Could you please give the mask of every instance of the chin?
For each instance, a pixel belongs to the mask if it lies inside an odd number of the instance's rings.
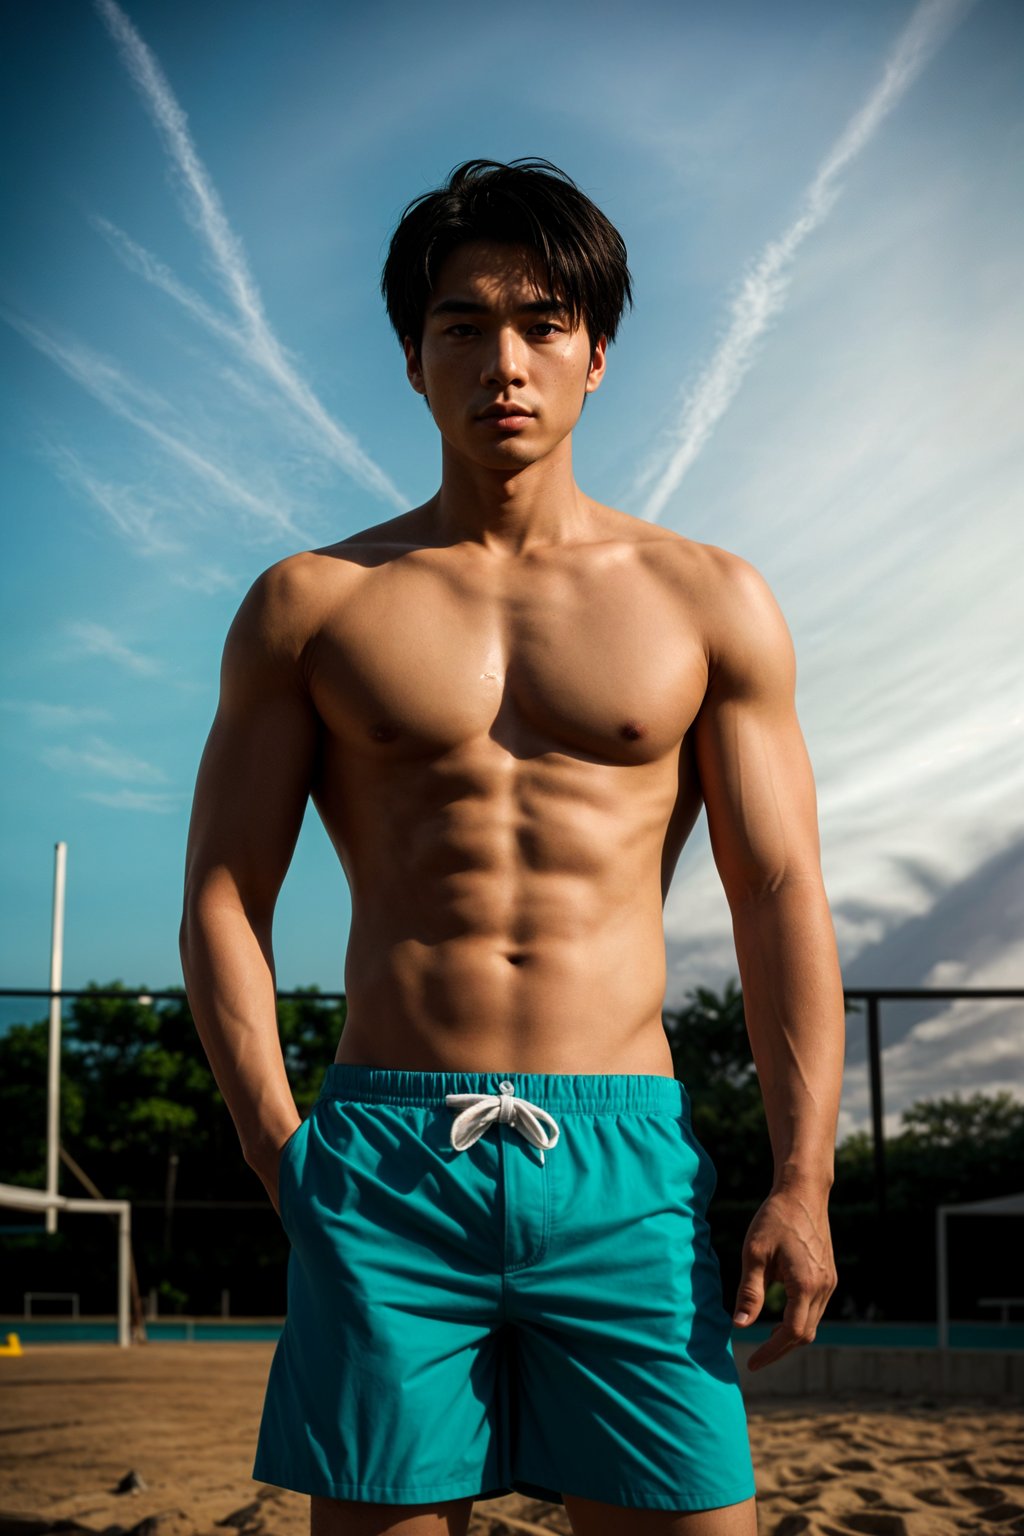
[[[550,450],[539,450],[520,444],[509,444],[495,447],[489,454],[478,455],[478,462],[484,463],[491,467],[514,469],[524,469],[544,458]]]
[[[486,467],[507,467],[524,468],[542,458],[551,451],[552,444],[537,445],[536,441],[528,444],[517,436],[485,445],[479,441],[448,439],[449,444],[461,458]]]

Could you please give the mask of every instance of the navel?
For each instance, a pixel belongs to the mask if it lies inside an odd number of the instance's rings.
[[[631,720],[623,724],[620,728],[619,733],[624,739],[631,740],[636,740],[642,738],[646,732],[646,727],[641,723]]]

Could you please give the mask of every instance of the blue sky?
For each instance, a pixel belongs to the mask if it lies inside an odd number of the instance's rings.
[[[518,5],[515,10],[301,3],[23,0],[4,9],[2,198],[8,234],[0,260],[5,643],[0,703],[4,732],[0,977],[6,986],[46,985],[53,842],[69,842],[65,984],[119,978],[153,987],[181,981],[176,942],[185,837],[195,771],[214,710],[223,633],[251,580],[280,556],[341,537],[428,497],[438,485],[437,431],[409,385],[376,288],[387,239],[403,206],[464,158],[542,155],[564,167],[622,229],[638,299],[574,441],[577,479],[591,495],[747,557],[769,581],[792,629],[798,657],[798,709],[817,777],[823,865],[847,985],[1019,985],[1024,971],[1024,849],[1020,565],[1024,295],[1021,290],[1024,12],[1016,0],[746,4]],[[1020,1010],[991,1003],[887,1009],[886,1108],[947,1088],[1023,1087]],[[277,910],[278,984],[341,988],[350,909],[344,879],[311,807]],[[666,909],[671,1001],[736,973],[729,914],[701,822],[684,854]],[[859,1024],[852,1019],[843,1129],[863,1123],[866,1095]]]

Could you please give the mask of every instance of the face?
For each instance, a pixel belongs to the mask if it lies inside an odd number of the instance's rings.
[[[598,387],[605,369],[606,338],[600,337],[593,349],[583,324],[571,331],[567,314],[549,288],[542,264],[532,249],[476,240],[457,247],[442,264],[428,302],[419,357],[410,338],[404,340],[408,376],[413,388],[426,396],[447,448],[484,467],[517,469],[547,456],[568,438],[579,417],[586,395]]]

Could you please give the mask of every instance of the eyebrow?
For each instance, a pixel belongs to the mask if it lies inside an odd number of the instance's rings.
[[[480,302],[459,298],[450,298],[439,301],[430,311],[431,316],[450,314],[486,314],[490,312],[490,307]],[[556,313],[568,314],[568,307],[551,296],[521,304],[517,308],[519,313],[548,314]]]

